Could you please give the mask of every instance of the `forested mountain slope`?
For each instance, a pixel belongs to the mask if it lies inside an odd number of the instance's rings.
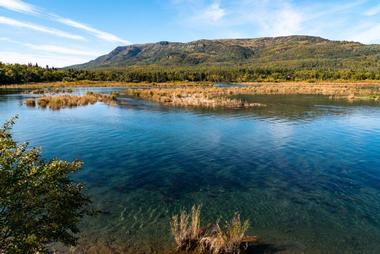
[[[287,36],[283,37],[248,39],[200,40],[187,43],[169,42],[163,42],[144,44],[140,44],[118,47],[108,54],[84,64],[72,66],[71,67],[82,69],[95,69],[122,68],[132,66],[150,65],[169,66],[234,66],[261,67],[265,68],[272,67],[300,68],[304,69],[317,68],[376,68],[380,67],[380,45],[365,45],[357,42],[339,41],[332,41],[318,37],[304,36]]]

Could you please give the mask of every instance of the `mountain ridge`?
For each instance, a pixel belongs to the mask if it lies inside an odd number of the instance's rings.
[[[369,45],[351,41],[339,41],[329,40],[321,37],[301,35],[292,35],[294,36],[268,37],[245,39],[224,39],[208,40],[204,39],[188,42],[175,42],[161,41],[156,43],[136,44],[117,47],[109,53],[86,63],[72,66],[68,68],[81,69],[96,69],[119,68],[154,65],[167,66],[229,66],[242,65],[246,66],[282,62],[301,61],[334,62],[338,65],[342,62],[349,60],[353,61],[358,60],[362,61],[368,58],[374,59],[380,62],[380,45],[373,44]]]

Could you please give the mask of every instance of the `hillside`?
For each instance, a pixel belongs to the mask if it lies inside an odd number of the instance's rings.
[[[144,44],[140,44],[118,47],[108,54],[101,56],[94,60],[84,64],[72,66],[70,67],[81,69],[96,69],[119,68],[131,66],[151,65],[170,66],[234,66],[239,65],[243,66],[280,67],[305,68],[343,68],[348,66],[358,68],[376,68],[380,67],[380,45],[365,45],[357,42],[339,41],[332,41],[318,37],[304,36],[288,36],[283,37],[248,39],[200,40],[187,43],[169,42],[163,42]]]

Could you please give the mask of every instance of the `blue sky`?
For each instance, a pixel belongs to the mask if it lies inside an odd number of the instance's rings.
[[[333,0],[206,0],[90,0],[0,0],[0,61],[10,63],[36,63],[59,67],[85,62],[110,51],[117,46],[138,43],[155,42],[164,40],[185,42],[200,39],[233,38],[250,38],[299,34],[320,36],[335,40],[351,40],[366,43],[380,43],[380,0],[355,0],[351,1]]]

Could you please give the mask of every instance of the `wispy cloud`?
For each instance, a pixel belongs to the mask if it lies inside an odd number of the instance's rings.
[[[353,29],[359,26],[363,19],[362,10],[370,0],[360,0],[346,1],[342,0],[326,1],[271,0],[241,0],[237,1],[219,0],[171,0],[171,7],[178,13],[177,22],[185,27],[195,38],[206,35],[206,38],[225,37],[231,34],[239,34],[243,37],[254,37],[279,36],[299,34],[312,35],[316,35],[333,39],[352,39]],[[366,12],[367,15],[375,15],[380,14],[380,5]],[[377,37],[377,35],[373,35],[370,37]],[[363,39],[362,42],[369,41]]]
[[[14,19],[8,18],[9,17],[0,16],[0,24],[21,28],[27,29],[44,33],[68,39],[79,40],[85,40],[85,38],[81,36],[73,34],[56,29],[32,23],[25,22]]]
[[[239,30],[243,27],[250,26],[252,32],[265,36],[271,36],[286,35],[296,33],[300,31],[304,17],[303,13],[292,5],[292,1],[288,0],[275,0],[271,1],[265,0],[257,0],[223,1],[193,0],[195,1],[178,0],[174,0],[173,4],[178,10],[179,14],[178,18],[185,21],[183,23],[190,27],[204,31],[205,29],[214,30],[216,26],[222,37],[228,34],[242,34]]]
[[[0,0],[0,7],[2,7],[13,11],[47,17],[52,20],[74,28],[82,30],[88,32],[92,34],[99,39],[107,42],[127,44],[130,44],[130,42],[126,40],[121,39],[121,38],[115,35],[92,27],[74,20],[68,18],[62,17],[53,13],[47,12],[43,13],[41,9],[35,6],[25,2],[21,0]]]
[[[281,36],[302,33],[302,26],[306,16],[303,10],[292,5],[291,1],[285,0],[276,0],[272,1],[245,1],[246,3],[244,7],[240,6],[236,6],[234,16],[235,18],[234,23],[241,25],[250,25],[255,26],[258,32],[262,36]],[[252,15],[252,13],[258,14],[260,15]]]
[[[374,43],[379,42],[380,38],[380,24],[378,23],[369,23],[367,24],[363,24],[353,28],[351,31],[352,31],[350,39],[356,41],[360,41],[360,42],[369,44],[370,43]]]
[[[96,57],[104,53],[99,52],[95,52],[81,49],[77,49],[59,46],[55,45],[44,44],[38,45],[40,44],[35,44],[25,43],[24,45],[29,48],[41,51],[54,53],[58,54],[69,55],[88,56]]]
[[[1,7],[14,11],[23,13],[36,14],[38,13],[38,11],[36,7],[30,4],[24,2],[20,0],[0,0],[0,7]]]
[[[203,23],[213,23],[221,21],[222,19],[225,15],[226,14],[224,9],[222,8],[221,7],[219,2],[215,2],[213,3],[202,10],[200,10],[197,14],[192,17],[192,22]]]
[[[82,23],[75,21],[70,19],[64,18],[54,15],[53,17],[59,22],[68,26],[83,30],[87,32],[91,33],[98,38],[105,41],[116,43],[130,44],[130,42],[126,40],[124,40],[117,36],[110,33],[99,30]]]
[[[363,13],[366,16],[374,16],[380,14],[380,4],[378,5],[377,5],[369,9]]]
[[[41,52],[48,52],[57,54],[70,55],[86,56],[90,56],[94,57],[97,56],[104,54],[104,52],[100,52],[90,51],[82,49],[78,49],[74,48],[60,46],[56,45],[46,44],[38,44],[26,43],[11,39],[7,37],[0,37],[0,41],[4,41],[13,44],[21,45],[31,49],[37,50]]]

